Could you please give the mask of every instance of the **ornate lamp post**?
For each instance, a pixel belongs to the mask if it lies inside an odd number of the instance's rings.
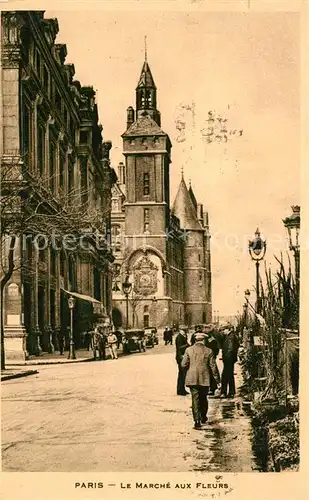
[[[122,285],[123,293],[125,294],[126,298],[126,329],[128,329],[129,308],[129,295],[131,291],[132,287],[132,283],[129,280],[129,275],[126,275],[125,279]]]
[[[264,258],[266,251],[266,241],[261,238],[259,229],[257,227],[254,240],[249,241],[249,252],[252,260],[254,260],[256,264],[256,312],[259,313],[261,312],[261,304],[259,288],[260,283],[259,268],[260,261]]]
[[[69,296],[68,300],[68,304],[70,312],[70,343],[69,350],[68,359],[76,359],[75,349],[73,335],[73,312],[75,304],[75,298],[71,296]]]
[[[289,246],[290,250],[294,253],[295,264],[295,268],[296,284],[299,292],[300,268],[300,245],[299,241],[300,225],[300,206],[296,205],[291,207],[292,209],[292,214],[284,219],[283,222],[287,230],[289,239]]]

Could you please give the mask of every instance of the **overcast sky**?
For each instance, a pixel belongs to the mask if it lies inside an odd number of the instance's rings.
[[[66,62],[74,62],[76,71],[75,77],[84,85],[92,85],[97,89],[100,119],[104,128],[104,139],[113,141],[112,162],[114,167],[123,159],[121,134],[125,131],[126,108],[131,105],[135,106],[135,89],[144,59],[144,35],[148,41],[148,60],[158,91],[158,104],[162,117],[162,128],[172,139],[171,194],[174,200],[183,166],[186,182],[190,178],[197,198],[209,213],[212,239],[213,309],[223,314],[230,314],[242,309],[245,288],[254,288],[255,270],[247,250],[248,240],[258,226],[268,242],[267,259],[274,270],[273,255],[287,250],[282,218],[290,214],[292,204],[300,204],[300,104],[299,17],[297,13],[283,13],[137,12],[86,11],[80,12],[46,11],[46,17],[58,17],[60,31],[56,42],[67,44],[68,54]],[[202,133],[209,109],[227,118],[227,130],[243,130],[242,134],[228,135],[228,142],[205,144]],[[194,121],[190,109],[182,117],[186,123],[185,140],[180,143],[175,121],[180,117],[180,105],[184,104],[191,108],[195,107]]]

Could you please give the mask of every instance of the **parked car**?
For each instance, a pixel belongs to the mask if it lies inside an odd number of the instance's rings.
[[[141,352],[146,350],[145,345],[145,337],[144,330],[134,329],[130,329],[126,331],[125,330],[123,341],[123,351],[125,354],[129,354],[133,351],[137,351]]]
[[[146,341],[146,346],[149,347],[154,347],[154,345],[158,345],[159,341],[156,327],[149,327],[144,330]]]

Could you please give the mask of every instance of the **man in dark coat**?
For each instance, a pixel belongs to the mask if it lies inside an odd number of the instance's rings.
[[[222,395],[225,397],[233,398],[235,395],[235,393],[234,365],[237,360],[238,349],[239,347],[239,342],[236,334],[233,327],[229,327],[231,328],[226,329],[222,344],[222,352],[223,366],[224,364],[222,375]]]
[[[204,342],[205,346],[209,348],[212,352],[214,356],[215,362],[219,351],[219,346],[217,341],[213,335],[213,333],[211,329],[210,328],[206,328],[204,332],[205,334],[205,340]],[[210,384],[209,395],[214,394],[217,387],[217,385],[214,377],[212,373],[210,375]]]
[[[181,363],[182,368],[186,370],[185,385],[190,388],[192,399],[192,410],[194,421],[194,429],[201,429],[201,424],[206,423],[207,419],[208,403],[207,397],[210,384],[210,375],[212,374],[216,381],[218,388],[220,388],[220,375],[212,352],[204,343],[205,337],[203,333],[198,332],[195,336],[195,344],[187,348]]]
[[[168,342],[168,327],[165,327],[163,334],[163,339],[165,343],[166,346]]]
[[[185,371],[181,365],[182,360],[187,347],[189,346],[186,333],[182,328],[176,337],[175,341],[176,349],[176,361],[178,365],[178,369],[177,390],[177,395],[185,395],[189,394],[185,388]]]

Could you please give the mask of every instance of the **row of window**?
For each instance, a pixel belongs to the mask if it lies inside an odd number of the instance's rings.
[[[70,131],[71,136],[74,137],[74,120],[71,118],[60,92],[59,91],[56,82],[51,79],[49,70],[43,59],[40,54],[39,50],[35,50],[33,58],[33,67],[35,71],[38,78],[42,84],[44,91],[61,116],[66,129],[66,130]]]
[[[74,188],[74,164],[65,150],[61,147],[61,143],[57,143],[57,138],[53,133],[51,127],[49,130],[47,144],[47,130],[43,123],[33,124],[33,115],[26,104],[23,109],[23,150],[24,156],[28,158],[29,165],[34,165],[36,163],[38,174],[43,177],[48,177],[48,183],[49,187],[54,194],[57,191],[58,187],[66,192],[70,193]],[[82,199],[83,202],[87,202],[88,198],[90,184],[88,177],[89,175],[87,158],[81,158],[81,175],[80,184]],[[36,128],[36,152],[33,151],[35,145],[32,132]],[[91,191],[93,198],[100,196],[95,189]]]

